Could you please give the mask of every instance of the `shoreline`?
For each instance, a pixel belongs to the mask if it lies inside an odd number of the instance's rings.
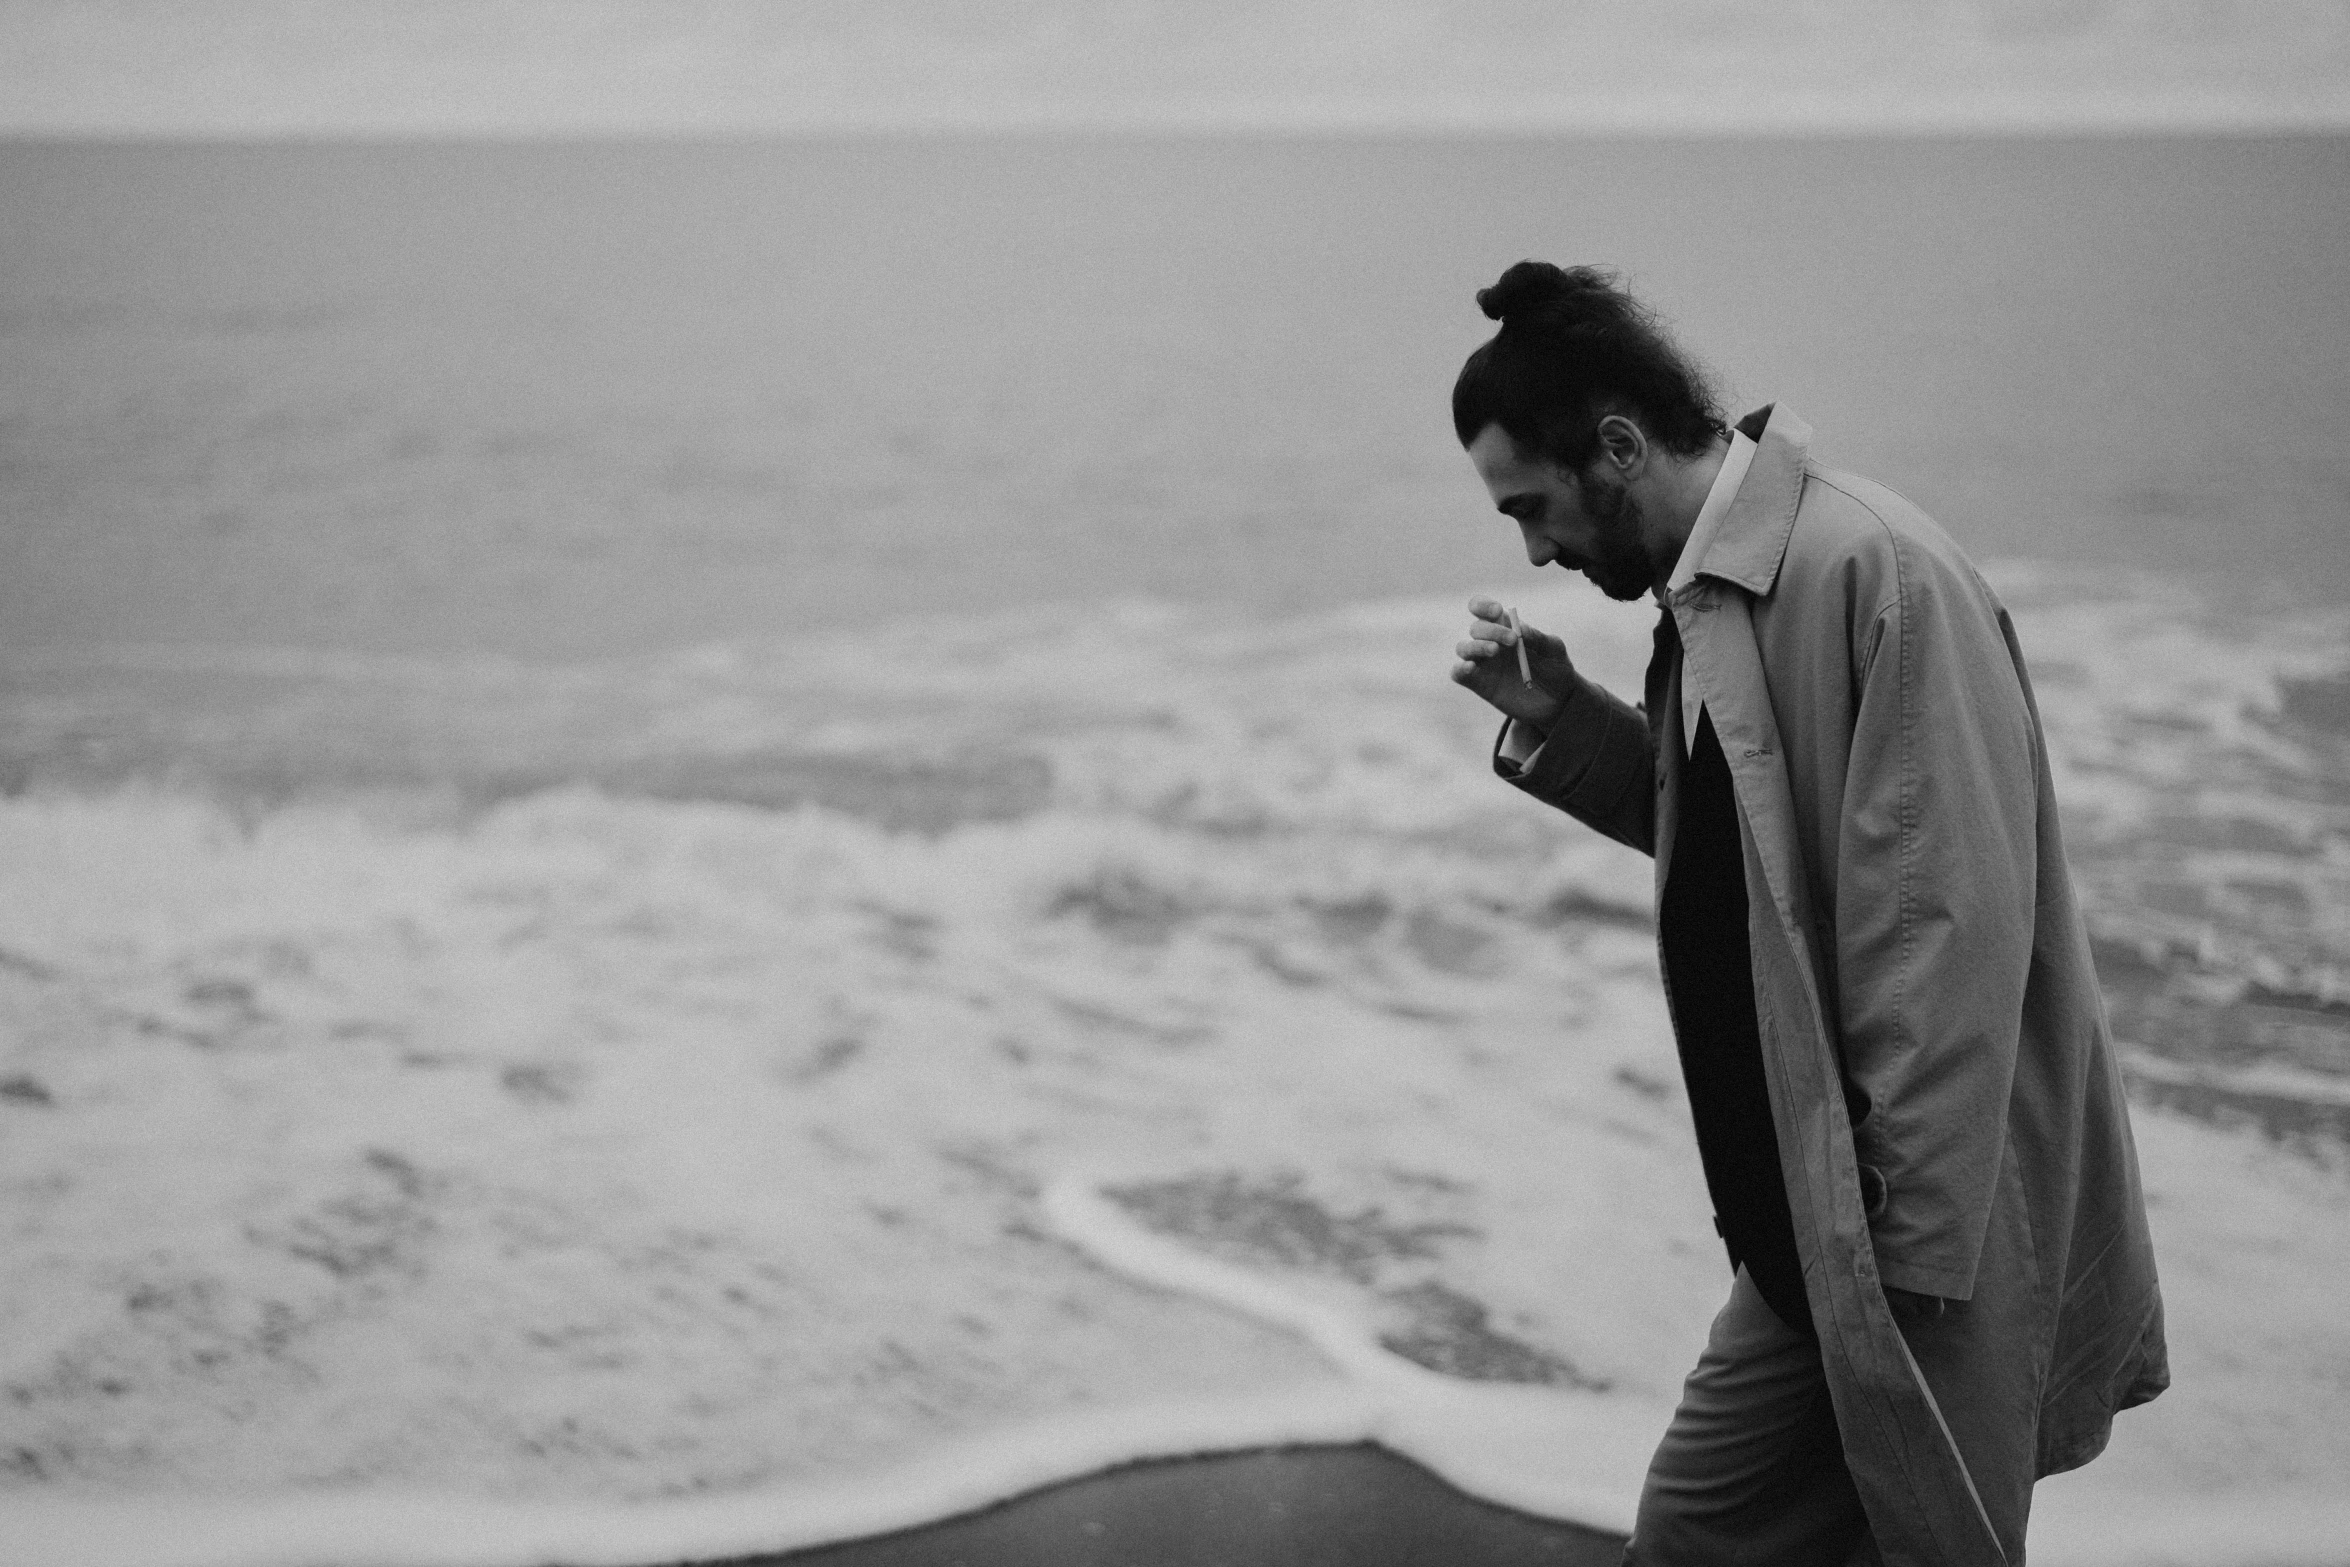
[[[1474,1561],[1489,1567],[1542,1563],[1565,1567],[1615,1567],[1624,1536],[1528,1514],[1471,1496],[1424,1467],[1375,1443],[1258,1448],[1230,1453],[1139,1460],[1022,1493],[987,1508],[868,1538],[728,1561],[723,1567],[1040,1567],[1395,1567],[1441,1559]]]

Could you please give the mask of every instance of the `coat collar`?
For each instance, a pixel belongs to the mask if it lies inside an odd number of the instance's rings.
[[[1811,427],[1789,410],[1767,404],[1740,420],[1736,428],[1758,444],[1752,463],[1703,557],[1694,564],[1694,574],[1733,582],[1759,597],[1770,594],[1787,547],[1804,482]],[[1693,581],[1682,594],[1700,591]]]

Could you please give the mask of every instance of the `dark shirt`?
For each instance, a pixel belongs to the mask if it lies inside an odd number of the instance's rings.
[[[1659,915],[1659,942],[1667,996],[1716,1222],[1734,1267],[1744,1265],[1763,1298],[1790,1327],[1809,1336],[1813,1332],[1785,1189],[1763,1061],[1752,974],[1744,861],[1731,776],[1709,714],[1701,714],[1678,793],[1678,817]],[[1658,658],[1676,658],[1679,651],[1669,616],[1659,634]]]

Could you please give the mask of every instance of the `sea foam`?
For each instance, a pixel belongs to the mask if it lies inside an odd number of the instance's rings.
[[[1497,1501],[1620,1528],[1652,1442],[1724,1289],[1655,976],[1646,862],[1532,806],[1486,773],[1483,710],[1442,680],[1458,610],[1406,602],[1267,626],[1136,604],[1060,624],[981,620],[920,628],[931,658],[875,660],[856,647],[727,647],[590,671],[341,668],[302,696],[331,734],[274,718],[224,652],[143,729],[153,762],[88,778],[52,760],[0,807],[0,1118],[12,1268],[0,1282],[0,1557],[47,1563],[630,1561],[739,1554],[895,1528],[1125,1459],[1277,1443],[1380,1440]],[[2349,921],[2339,737],[2286,699],[2349,668],[2339,615],[2250,621],[2021,572],[2001,576],[2037,668],[2083,893],[2150,1081],[2258,1088],[2345,1079],[2330,1014]],[[2324,1135],[2264,1138],[2151,1108],[2138,1119],[2179,1377],[2090,1470],[2043,1488],[2034,1555],[2056,1561],[2338,1558],[2350,1215]],[[1522,602],[1618,690],[1636,686],[1647,619],[1560,594]],[[428,767],[386,741],[423,680],[446,717]],[[44,723],[102,710],[114,675],[53,671]],[[2228,1051],[2193,1053],[2210,1017],[2252,1017]]]

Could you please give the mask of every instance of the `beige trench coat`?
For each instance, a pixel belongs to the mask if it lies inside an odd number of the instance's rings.
[[[1670,599],[1684,658],[1652,671],[1645,712],[1583,682],[1518,785],[1619,841],[1653,854],[1662,897],[1685,743],[1678,680],[1696,683],[1732,772],[1746,863],[1754,985],[1772,1109],[1807,1292],[1849,1464],[1890,1567],[2020,1562],[2032,1481],[2094,1458],[2117,1410],[2151,1399],[2168,1384],[2161,1306],[2125,1101],[2063,849],[2037,710],[2008,615],[1952,541],[1917,509],[1881,486],[1811,464],[1806,424],[1768,407],[1741,424],[1760,448],[1693,581]],[[1881,1284],[1959,1302],[1938,1319],[1894,1319]]]

